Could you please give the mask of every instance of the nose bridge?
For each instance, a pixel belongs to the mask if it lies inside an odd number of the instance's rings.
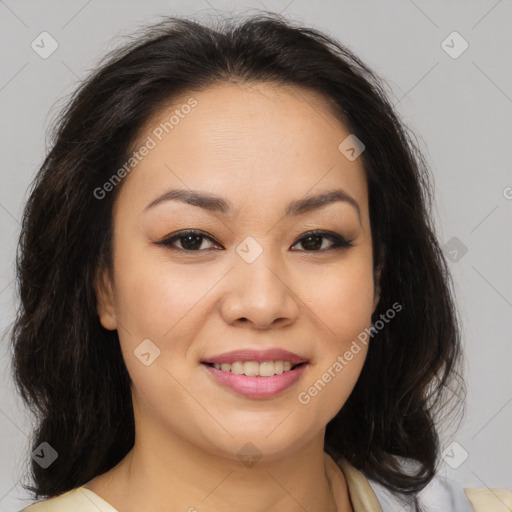
[[[256,291],[262,291],[275,293],[280,292],[283,284],[279,278],[283,271],[283,265],[276,253],[278,252],[268,248],[259,250],[256,254],[256,248],[249,243],[241,244],[237,249],[238,258],[235,264],[237,274],[243,283],[243,287],[249,286]]]
[[[234,260],[234,269],[227,294],[223,302],[222,311],[226,321],[232,323],[242,319],[249,321],[258,327],[268,326],[278,319],[293,319],[297,316],[298,310],[294,297],[286,280],[284,269],[285,267],[279,256],[279,251],[274,251],[249,236],[236,249],[237,253]]]

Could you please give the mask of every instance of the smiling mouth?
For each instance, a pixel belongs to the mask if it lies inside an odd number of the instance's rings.
[[[262,362],[252,361],[238,361],[231,363],[210,363],[204,362],[203,364],[221,371],[238,375],[244,375],[248,377],[271,377],[292,371],[306,364],[306,362],[302,362],[297,364],[293,364],[289,361],[277,360],[275,361],[266,361]]]

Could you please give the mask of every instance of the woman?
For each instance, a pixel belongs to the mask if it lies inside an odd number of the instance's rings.
[[[346,48],[316,30],[295,26],[276,15],[267,14],[213,28],[188,20],[169,18],[111,55],[80,87],[61,117],[52,148],[36,179],[25,212],[18,256],[18,275],[21,304],[13,332],[15,380],[22,396],[39,418],[31,453],[33,485],[26,488],[44,501],[24,509],[33,512],[67,509],[90,511],[230,510],[273,511],[485,510],[482,500],[511,499],[508,490],[463,489],[436,474],[441,464],[437,420],[449,404],[448,387],[465,392],[460,372],[461,346],[449,275],[430,220],[431,194],[427,166],[386,98],[378,78]]]

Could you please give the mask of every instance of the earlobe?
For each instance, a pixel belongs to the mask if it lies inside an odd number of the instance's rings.
[[[95,295],[96,293],[97,311],[101,325],[106,329],[113,330],[117,329],[117,323],[115,311],[115,306],[113,288],[110,278],[105,268],[97,272],[94,285]]]

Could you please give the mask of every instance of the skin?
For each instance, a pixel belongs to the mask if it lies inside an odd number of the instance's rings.
[[[369,327],[379,296],[373,264],[366,178],[361,158],[349,162],[337,147],[351,133],[333,116],[325,99],[316,93],[286,85],[222,83],[175,99],[172,106],[162,108],[140,133],[134,147],[140,147],[154,129],[192,96],[199,103],[124,179],[114,206],[113,281],[105,271],[97,273],[98,318],[106,329],[118,329],[122,353],[131,378],[136,431],[135,446],[118,465],[85,485],[121,511],[199,510],[203,512],[233,509],[252,511],[352,510],[343,473],[323,451],[325,427],[347,400],[359,376],[368,350],[366,346],[306,406],[298,401],[298,393],[305,391],[347,350],[360,332]],[[310,363],[295,386],[273,399],[250,399],[219,386],[199,362],[206,357],[242,348],[259,350],[278,347],[306,356]],[[175,188],[213,193],[233,203],[234,213],[230,216],[171,199],[144,211],[154,199]],[[349,202],[335,202],[299,216],[284,217],[284,207],[291,201],[334,189],[342,189],[358,202],[361,217]],[[204,231],[195,251],[182,251],[183,239],[174,242],[175,250],[155,243],[185,228]],[[318,237],[318,251],[299,238],[312,229],[330,230],[352,241],[353,247],[332,249],[332,239]],[[143,339],[149,339],[160,349],[160,355],[147,367],[133,353]],[[254,237],[263,251],[253,263],[247,263],[235,250],[248,237]],[[241,462],[236,453],[249,441],[263,457],[251,467]]]

